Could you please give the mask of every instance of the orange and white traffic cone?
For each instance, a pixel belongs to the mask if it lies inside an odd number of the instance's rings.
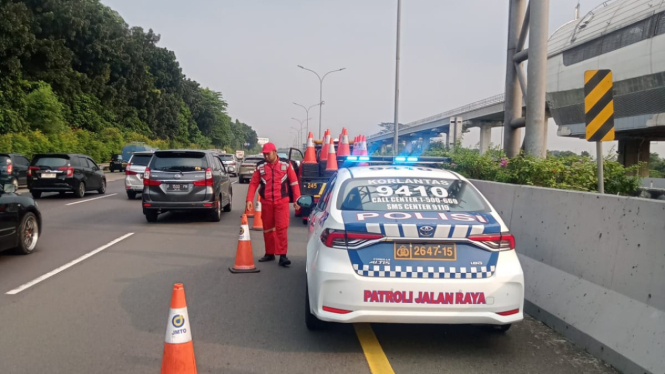
[[[367,156],[368,154],[366,141],[366,137],[365,136],[361,136],[360,147],[360,153],[359,155],[363,156]]]
[[[317,163],[316,158],[316,152],[315,147],[313,141],[313,133],[309,131],[307,142],[307,146],[303,161],[303,164],[306,164]]]
[[[173,288],[170,310],[167,325],[162,363],[161,374],[196,374],[197,372],[193,345],[183,283],[176,283]]]
[[[350,154],[350,148],[348,138],[348,133],[346,128],[343,128],[342,134],[341,137],[338,148],[337,153],[338,156],[349,156]]]
[[[326,172],[333,172],[338,170],[337,159],[336,155],[335,150],[334,140],[332,138],[330,141],[326,168]]]
[[[255,267],[250,237],[247,216],[243,214],[241,221],[241,226],[235,262],[234,266],[229,268],[230,272],[235,273],[253,273],[261,271]]]
[[[254,217],[252,230],[263,230],[262,214],[261,213],[262,207],[260,195],[257,200]]]
[[[331,139],[330,132],[329,130],[326,130],[324,138],[320,155],[320,161],[326,161],[328,156],[328,152],[329,144]]]

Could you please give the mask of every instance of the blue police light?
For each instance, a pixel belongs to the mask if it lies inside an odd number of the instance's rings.
[[[406,161],[406,157],[399,156],[394,158],[395,162],[404,162]]]
[[[358,157],[356,156],[347,156],[347,159],[345,160],[350,161],[357,161],[358,159]]]
[[[370,157],[368,156],[360,156],[359,158],[358,156],[358,161],[370,161]]]
[[[409,162],[418,162],[418,157],[408,157],[407,160]]]

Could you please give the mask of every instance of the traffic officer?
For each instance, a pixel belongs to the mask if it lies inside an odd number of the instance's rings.
[[[253,201],[257,188],[261,199],[262,214],[265,246],[265,255],[258,262],[275,261],[275,255],[280,255],[279,265],[286,267],[292,263],[286,256],[288,243],[287,232],[290,220],[289,209],[290,192],[292,192],[295,209],[300,209],[296,202],[300,195],[300,191],[296,175],[290,163],[279,159],[275,145],[267,142],[263,147],[262,152],[265,160],[258,163],[250,182],[246,202],[246,209],[250,211],[253,207]]]

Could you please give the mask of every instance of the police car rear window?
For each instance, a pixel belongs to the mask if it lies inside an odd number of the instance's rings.
[[[460,180],[423,178],[364,178],[348,180],[342,187],[337,202],[337,208],[341,210],[364,211],[401,211],[416,212],[433,211],[472,212],[484,212],[489,210],[483,199],[475,189],[466,182]]]

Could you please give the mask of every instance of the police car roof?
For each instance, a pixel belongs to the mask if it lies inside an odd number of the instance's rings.
[[[352,178],[393,177],[427,178],[432,178],[451,179],[455,180],[460,179],[465,180],[464,178],[453,172],[443,169],[432,168],[427,166],[411,165],[373,165],[371,166],[356,166],[345,168],[340,168],[340,172],[347,169],[350,173]]]

